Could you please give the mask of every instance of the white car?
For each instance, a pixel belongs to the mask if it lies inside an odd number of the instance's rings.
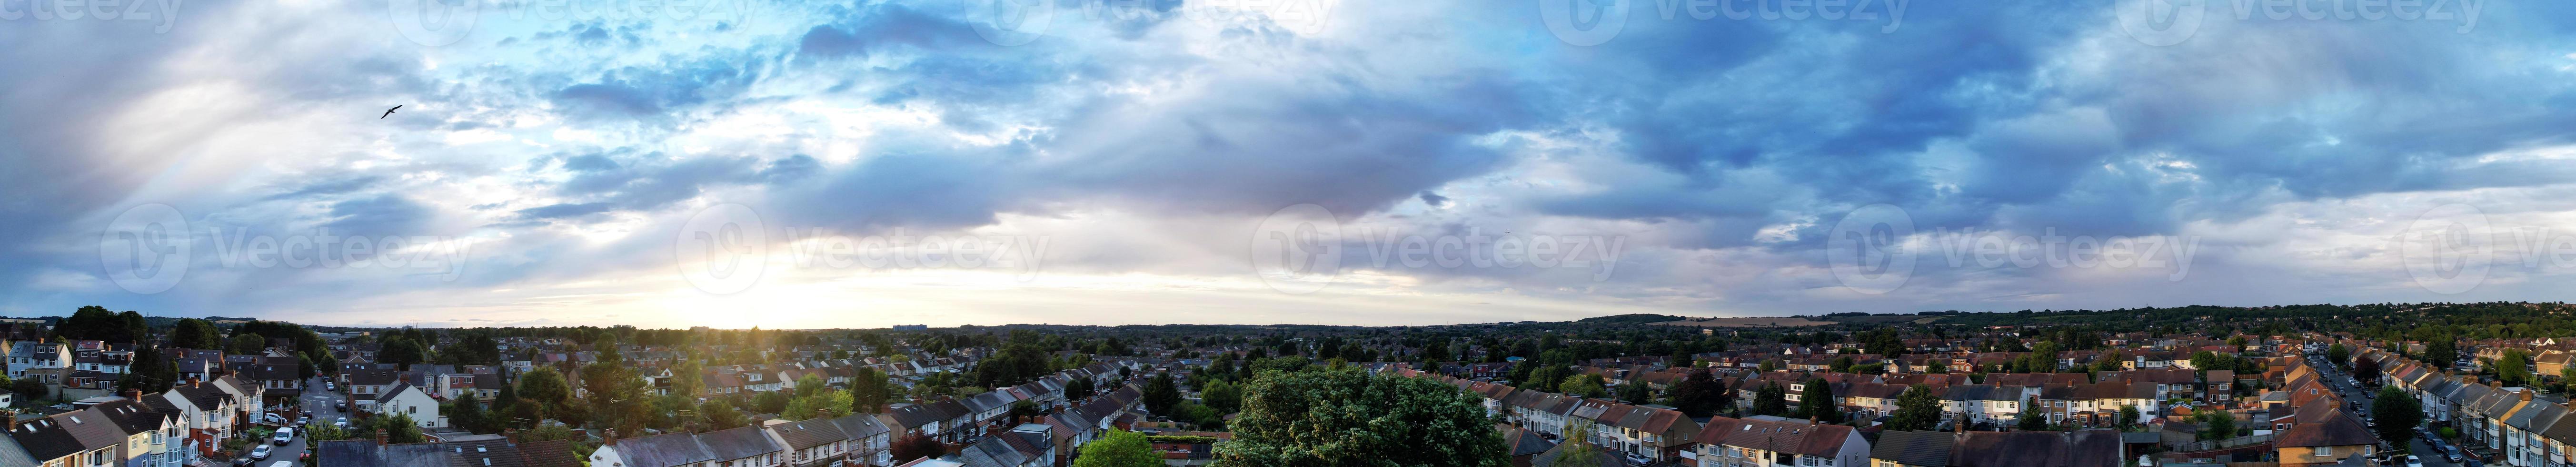
[[[270,455],[270,446],[264,444],[258,446],[251,451],[251,458],[255,460],[266,460]]]
[[[338,417],[334,423],[335,427],[345,429],[349,427],[349,420],[345,417]]]
[[[286,445],[294,439],[294,428],[290,427],[284,427],[277,430],[271,439],[274,444],[279,445]]]
[[[2404,467],[2424,467],[2424,465],[2419,457],[2414,455],[2409,455],[2405,457]]]
[[[282,416],[275,413],[263,413],[261,418],[268,423],[285,423],[287,420]]]

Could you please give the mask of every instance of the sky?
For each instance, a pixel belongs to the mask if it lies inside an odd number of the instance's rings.
[[[1338,1],[1334,0],[980,0],[827,2],[582,0],[198,1],[0,0],[0,139],[0,316],[61,316],[87,304],[160,316],[245,316],[350,326],[618,325],[807,328],[1030,323],[1118,325],[1175,323],[1408,325],[1563,319],[1630,313],[1719,316],[2430,301],[2563,300],[2576,264],[2576,3],[2520,0],[2107,0],[2056,2],[1721,0]]]

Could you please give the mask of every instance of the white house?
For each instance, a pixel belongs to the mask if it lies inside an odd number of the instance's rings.
[[[375,399],[374,412],[383,415],[406,414],[421,428],[431,428],[446,427],[446,422],[440,414],[439,400],[417,387],[404,383],[398,383]]]

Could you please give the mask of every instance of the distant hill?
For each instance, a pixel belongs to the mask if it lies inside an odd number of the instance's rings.
[[[1689,318],[1679,316],[1652,314],[1627,314],[1587,318],[1576,321],[1580,323],[1603,324],[1645,324],[1685,320]]]

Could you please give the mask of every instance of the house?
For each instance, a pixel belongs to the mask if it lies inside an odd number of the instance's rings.
[[[2339,408],[2321,404],[2313,407],[2330,407],[2320,410],[2315,420],[2303,420],[2275,436],[2273,440],[2280,465],[2284,467],[2336,465],[2356,456],[2370,456],[2380,441],[2357,416]]]
[[[2119,432],[2107,430],[2085,430],[2073,432],[2024,431],[2000,432],[1970,432],[1957,434],[1957,441],[1950,450],[1952,467],[2122,467],[2127,465]]]
[[[829,419],[808,419],[799,421],[771,421],[766,424],[763,431],[778,443],[787,447],[789,465],[802,466],[822,465],[843,459],[850,437]]]
[[[830,420],[846,436],[844,452],[846,460],[873,465],[891,465],[891,453],[889,449],[891,444],[892,430],[872,415],[866,414],[854,414]]]
[[[1948,467],[1952,453],[1960,435],[1947,432],[1923,431],[1888,431],[1880,434],[1878,442],[1872,445],[1870,467]]]
[[[762,427],[747,426],[705,433],[681,432],[621,440],[610,438],[589,457],[591,466],[656,467],[774,467],[786,465],[786,446],[765,432]]]
[[[316,464],[338,467],[482,466],[509,467],[579,467],[581,458],[572,452],[569,440],[518,442],[502,439],[437,443],[381,444],[374,440],[344,440],[324,441],[316,444]]]
[[[27,377],[31,372],[44,373],[59,373],[52,371],[37,371],[41,370],[58,370],[70,367],[72,359],[72,347],[64,344],[39,340],[21,340],[12,342],[8,355],[7,373],[13,380]],[[49,380],[47,384],[59,384],[58,382]]]
[[[419,427],[426,428],[446,427],[446,421],[440,413],[440,401],[418,387],[405,383],[398,383],[372,400],[372,412],[388,416],[400,414],[409,416]]]
[[[170,449],[172,431],[179,421],[176,414],[164,412],[147,403],[144,395],[133,391],[128,396],[49,416],[0,421],[8,432],[0,440],[0,465],[64,467],[176,467],[193,458],[185,449]]]
[[[1713,417],[1694,439],[1699,465],[1734,467],[1853,467],[1865,465],[1871,454],[1870,444],[1853,427],[1820,423],[1810,420],[1789,420],[1776,417],[1758,416],[1746,418]]]

